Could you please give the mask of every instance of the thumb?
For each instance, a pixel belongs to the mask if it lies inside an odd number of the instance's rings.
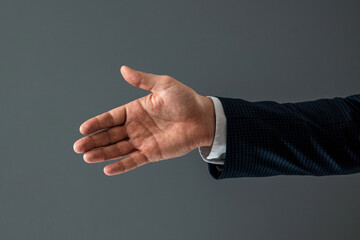
[[[157,81],[160,76],[158,75],[153,74],[149,73],[145,73],[140,71],[135,70],[125,65],[123,65],[120,69],[120,71],[125,80],[132,85],[136,87],[151,91],[157,90],[156,89],[156,85]]]

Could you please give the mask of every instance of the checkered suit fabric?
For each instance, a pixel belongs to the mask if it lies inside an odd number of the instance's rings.
[[[313,101],[294,103],[278,103],[271,101],[251,102],[240,99],[218,97],[223,106],[227,121],[227,144],[224,166],[217,166],[209,163],[208,168],[212,176],[217,179],[244,177],[260,177],[278,175],[311,175],[315,176],[349,174],[360,172],[360,95],[354,95],[344,98],[321,99]]]

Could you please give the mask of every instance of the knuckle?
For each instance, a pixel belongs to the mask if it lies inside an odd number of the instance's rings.
[[[171,76],[167,75],[163,75],[161,76],[163,80],[168,80],[168,81],[173,79]]]
[[[141,79],[139,83],[140,84],[144,84],[148,82],[149,77],[147,73],[142,73],[141,75]]]
[[[174,78],[173,78],[170,76],[166,75],[162,75],[161,80],[162,84],[165,85],[169,85],[173,83],[174,82]]]
[[[105,130],[103,134],[103,138],[104,138],[107,144],[110,144],[114,142],[112,135],[109,130]]]
[[[124,172],[126,171],[126,168],[122,160],[118,161],[116,164],[116,168],[119,170],[117,171]]]

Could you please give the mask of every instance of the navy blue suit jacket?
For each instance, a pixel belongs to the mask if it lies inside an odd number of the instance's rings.
[[[208,167],[211,175],[216,179],[243,177],[255,177],[279,175],[313,175],[318,176],[356,173],[360,171],[360,95],[354,95],[344,98],[322,99],[314,101],[295,103],[278,103],[270,101],[251,102],[240,99],[219,98],[223,106],[227,121],[227,140],[226,153],[224,165],[219,168],[209,162]]]

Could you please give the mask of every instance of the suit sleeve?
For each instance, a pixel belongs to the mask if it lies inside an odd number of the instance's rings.
[[[294,103],[278,103],[271,101],[251,102],[240,99],[219,98],[223,106],[227,121],[226,153],[224,164],[220,167],[214,164],[208,164],[208,168],[212,176],[217,179],[244,177],[261,177],[279,175],[311,175],[316,176],[350,174],[360,172],[360,95],[354,95],[344,98],[321,99],[313,101]]]

